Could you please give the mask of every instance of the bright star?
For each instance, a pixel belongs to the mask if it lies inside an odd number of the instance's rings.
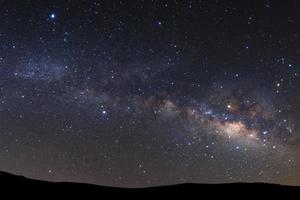
[[[56,17],[55,13],[52,13],[49,15],[50,19],[55,19]]]

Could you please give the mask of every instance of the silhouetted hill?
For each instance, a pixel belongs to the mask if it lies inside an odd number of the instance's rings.
[[[168,186],[135,189],[129,188],[119,188],[100,186],[89,184],[78,183],[60,182],[55,183],[51,182],[29,179],[25,177],[13,175],[5,172],[0,172],[0,188],[2,193],[7,191],[13,192],[18,195],[31,194],[45,194],[50,195],[63,194],[68,196],[85,195],[89,195],[109,193],[113,195],[120,194],[139,194],[144,193],[148,195],[154,195],[164,193],[175,195],[198,195],[198,197],[203,197],[207,195],[211,196],[230,197],[236,198],[253,197],[272,196],[277,196],[287,197],[286,195],[300,195],[300,187],[292,186],[285,186],[273,184],[259,183],[242,183],[220,184],[181,184]]]

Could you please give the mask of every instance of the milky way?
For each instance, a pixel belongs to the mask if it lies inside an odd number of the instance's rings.
[[[0,3],[1,17],[0,50],[0,170],[44,180],[81,182],[124,187],[143,187],[190,182],[203,183],[246,182],[269,182],[283,184],[300,185],[300,111],[299,48],[300,6],[298,1],[275,2],[271,1],[102,1],[4,1]]]

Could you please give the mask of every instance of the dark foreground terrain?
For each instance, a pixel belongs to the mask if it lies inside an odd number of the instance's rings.
[[[4,172],[0,172],[0,193],[4,194],[6,192],[10,191],[10,194],[23,195],[29,194],[58,195],[76,196],[80,194],[89,195],[108,193],[112,195],[120,194],[140,194],[144,193],[148,195],[148,194],[152,195],[164,193],[187,196],[193,195],[197,195],[198,197],[211,196],[229,197],[236,198],[253,197],[272,196],[279,197],[278,195],[285,197],[300,194],[300,187],[292,186],[285,186],[273,184],[259,183],[242,183],[220,184],[183,184],[168,186],[135,189],[129,188],[119,188],[99,186],[90,184],[77,183],[61,182],[57,183],[30,179],[22,176],[17,176]]]

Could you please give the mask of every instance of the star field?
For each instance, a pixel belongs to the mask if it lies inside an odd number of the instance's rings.
[[[0,170],[42,180],[83,182],[104,185],[127,187],[142,187],[182,183],[266,182],[295,185],[300,185],[300,59],[300,3],[295,0],[280,2],[266,0],[260,1],[220,1],[216,0],[190,1],[144,0],[130,1],[70,1],[15,1],[1,0],[0,5],[1,26],[0,38]]]

